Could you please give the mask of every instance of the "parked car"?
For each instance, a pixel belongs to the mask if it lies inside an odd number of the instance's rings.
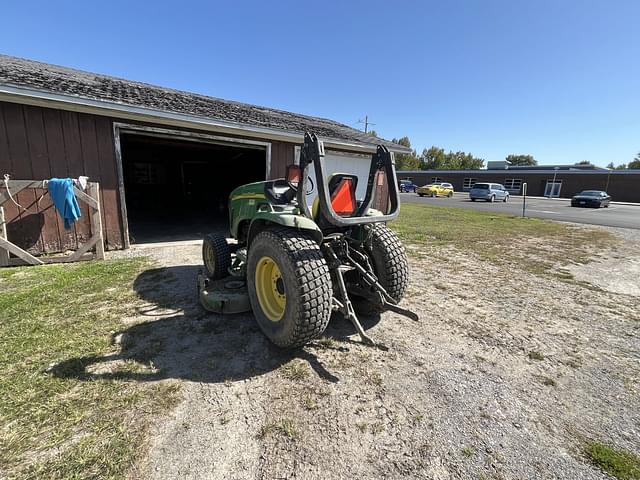
[[[572,207],[593,207],[598,208],[603,207],[608,208],[612,197],[605,192],[597,190],[585,190],[572,197],[571,204]]]
[[[417,190],[418,195],[422,197],[426,195],[433,197],[442,196],[452,197],[454,193],[454,189],[452,183],[442,182],[435,182],[421,187],[420,186]]]
[[[399,190],[401,193],[408,192],[416,192],[418,188],[419,187],[410,180],[400,180],[399,183]]]
[[[475,183],[469,192],[469,197],[471,201],[480,200],[484,200],[490,202],[494,202],[498,200],[505,202],[509,200],[510,195],[503,185],[495,183]]]

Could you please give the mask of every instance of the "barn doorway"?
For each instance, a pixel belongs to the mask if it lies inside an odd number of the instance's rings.
[[[268,149],[265,144],[244,143],[207,140],[200,137],[195,138],[134,131],[120,131],[119,136],[121,161],[130,243],[133,244],[202,239],[204,235],[213,231],[228,232],[228,197],[233,189],[244,184],[264,180],[267,176]]]

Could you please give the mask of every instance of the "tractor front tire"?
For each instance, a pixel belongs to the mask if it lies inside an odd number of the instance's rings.
[[[250,300],[256,321],[265,335],[277,346],[285,348],[293,348],[301,346],[322,334],[326,328],[331,315],[333,291],[331,278],[327,264],[317,242],[307,234],[287,228],[272,228],[259,233],[249,246],[247,265],[247,281]]]
[[[400,302],[407,288],[409,279],[409,269],[405,249],[397,235],[384,224],[372,224],[368,240],[365,244],[365,250],[380,284],[396,302]],[[353,305],[357,313],[365,315],[373,315],[383,312],[384,308],[363,298],[354,298]]]
[[[213,233],[205,236],[203,242],[202,251],[203,261],[205,268],[207,277],[216,280],[229,275],[228,271],[231,265],[231,252],[226,239],[222,234]]]

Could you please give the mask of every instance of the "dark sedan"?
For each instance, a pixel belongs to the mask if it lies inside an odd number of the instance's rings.
[[[410,180],[399,180],[399,190],[401,193],[410,192],[414,192],[414,194],[417,190],[418,186],[415,184]]]
[[[572,197],[571,204],[572,207],[592,207],[596,208],[605,207],[605,208],[609,206],[611,198],[606,192],[594,190],[585,190]]]

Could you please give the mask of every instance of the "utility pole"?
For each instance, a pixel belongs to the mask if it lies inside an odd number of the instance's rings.
[[[607,177],[605,189],[605,192],[607,192],[609,187],[611,173],[612,169],[608,168],[607,167],[608,172]]]
[[[551,198],[555,196],[560,196],[554,194],[556,190],[556,182],[557,172],[559,169],[560,168],[556,166],[555,168],[554,166],[554,173],[551,190],[550,193],[549,198]]]
[[[368,126],[371,125],[375,125],[377,124],[368,122],[368,115],[365,115],[365,117],[364,122],[362,119],[358,120],[358,123],[363,123],[364,125],[364,132],[367,133],[368,133]]]

